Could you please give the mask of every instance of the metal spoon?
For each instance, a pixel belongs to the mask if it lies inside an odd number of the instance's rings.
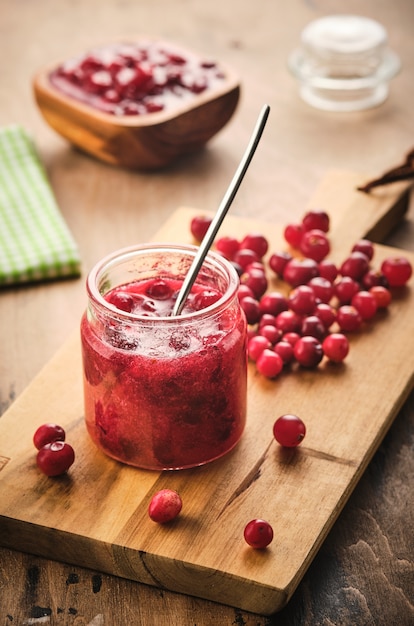
[[[181,314],[183,307],[205,258],[214,240],[224,218],[236,194],[244,176],[252,159],[264,129],[270,110],[269,106],[265,105],[260,114],[248,145],[240,163],[223,199],[201,243],[197,253],[188,272],[185,277],[177,298],[172,312],[172,316],[176,316]]]

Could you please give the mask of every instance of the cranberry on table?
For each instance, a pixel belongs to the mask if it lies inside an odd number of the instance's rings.
[[[191,221],[190,225],[190,229],[191,233],[197,242],[201,242],[205,235],[212,221],[211,217],[201,215],[199,216],[195,216]]]
[[[312,314],[314,310],[316,305],[316,298],[315,294],[313,290],[310,286],[304,285],[299,285],[291,291],[288,297],[288,303],[291,310],[300,315],[307,315]]]
[[[323,357],[323,351],[321,343],[317,338],[310,336],[303,336],[298,339],[294,346],[294,357],[301,366],[308,368],[314,368],[319,364]]]
[[[244,533],[244,538],[247,544],[256,549],[264,549],[272,542],[274,535],[272,527],[266,520],[258,519],[253,519],[245,526]]]
[[[281,312],[288,309],[289,307],[287,298],[281,292],[275,291],[270,291],[262,296],[259,303],[261,313],[263,314],[268,313],[275,316]]]
[[[348,276],[342,276],[334,285],[334,294],[338,299],[340,304],[348,304],[351,302],[352,298],[359,290],[359,285],[357,281],[352,278]]]
[[[402,257],[391,257],[384,260],[381,265],[381,270],[388,281],[390,287],[400,287],[405,285],[411,277],[412,273],[412,266],[410,262],[407,258],[400,256]]]
[[[386,309],[390,305],[392,298],[391,291],[385,287],[380,285],[375,285],[370,288],[369,291],[375,298],[377,302],[378,309]]]
[[[304,232],[304,227],[300,224],[288,224],[284,230],[284,237],[287,243],[294,248],[299,248],[302,237]]]
[[[359,330],[362,324],[362,317],[358,310],[354,306],[350,305],[343,305],[338,308],[337,315],[337,322],[341,330],[346,332],[348,331],[350,332]]]
[[[361,290],[352,297],[351,304],[354,308],[355,307],[360,314],[363,320],[369,320],[374,317],[377,311],[378,307],[377,302],[373,294],[368,291]]]
[[[283,274],[283,280],[287,282],[290,286],[295,287],[299,286],[301,284],[306,284],[313,278],[319,275],[318,265],[315,260],[308,258],[301,259],[293,258],[286,264]]]
[[[358,251],[354,251],[344,260],[339,269],[341,276],[347,276],[357,281],[361,279],[365,273],[369,270],[369,258],[363,253]]]
[[[63,441],[54,441],[43,446],[37,453],[36,462],[40,470],[46,475],[50,477],[62,475],[69,469],[74,462],[75,458],[75,454],[73,448],[67,443]]]
[[[272,271],[280,278],[282,278],[284,269],[288,261],[292,260],[292,256],[290,253],[283,251],[279,252],[276,252],[271,255],[269,259],[269,266]]]
[[[302,237],[299,248],[303,255],[318,262],[322,261],[330,252],[330,243],[327,234],[320,230],[314,229],[305,232]]]
[[[240,248],[240,244],[238,240],[234,237],[230,236],[222,236],[216,240],[215,244],[216,250],[220,252],[223,256],[229,260],[233,259],[236,253]]]
[[[262,353],[266,349],[271,349],[271,343],[268,338],[262,335],[255,335],[248,340],[247,347],[248,356],[252,361],[256,362],[258,358]]]
[[[240,248],[246,248],[255,251],[259,258],[263,258],[268,251],[269,245],[267,239],[262,235],[258,233],[252,233],[246,235],[241,242]]]
[[[374,247],[373,243],[369,240],[365,239],[360,239],[362,240],[357,241],[352,248],[352,252],[357,251],[361,252],[367,256],[369,260],[372,260],[374,255]]]
[[[349,352],[349,340],[344,334],[340,333],[332,333],[324,338],[322,345],[323,351],[325,355],[330,361],[338,363],[342,362],[345,359]]]
[[[55,441],[65,441],[66,436],[65,431],[60,425],[53,423],[45,423],[38,427],[34,434],[33,438],[33,442],[36,448],[39,450],[44,446]]]
[[[273,435],[277,442],[284,447],[296,447],[301,444],[306,434],[306,428],[305,424],[301,418],[293,414],[286,414],[279,417],[275,422],[273,426]]]
[[[247,296],[240,300],[240,306],[244,312],[246,317],[247,323],[251,325],[256,324],[259,320],[261,315],[260,314],[259,301],[253,297]]]
[[[283,368],[284,363],[280,355],[270,349],[265,348],[258,357],[256,363],[256,367],[258,372],[267,378],[276,378],[281,372]]]
[[[240,279],[241,284],[245,284],[252,290],[255,297],[259,299],[263,296],[266,291],[268,287],[268,281],[265,273],[263,270],[253,267],[252,269],[246,270]]]
[[[155,522],[162,524],[170,522],[178,516],[182,508],[182,500],[180,495],[176,491],[169,489],[163,489],[153,495],[149,503],[148,512],[150,518]]]
[[[316,229],[320,230],[326,233],[330,230],[330,220],[329,216],[325,211],[316,209],[311,209],[305,213],[302,219],[302,224],[305,231]]]

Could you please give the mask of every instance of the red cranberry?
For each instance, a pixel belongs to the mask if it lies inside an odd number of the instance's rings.
[[[262,270],[253,268],[249,272],[245,272],[240,279],[241,283],[247,285],[253,292],[254,296],[258,299],[260,299],[266,291],[268,286],[268,282],[265,274]]]
[[[245,236],[242,241],[240,247],[249,249],[255,251],[259,258],[263,258],[266,254],[268,250],[269,245],[267,240],[262,234],[252,233]]]
[[[384,260],[381,265],[381,270],[391,287],[401,287],[405,285],[411,277],[412,273],[412,266],[406,257],[391,257]]]
[[[182,499],[178,493],[170,489],[163,489],[152,496],[148,509],[149,516],[153,521],[161,524],[170,522],[178,516],[182,508]]]
[[[267,378],[275,378],[279,375],[283,368],[283,361],[280,355],[269,349],[264,349],[257,359],[256,364],[257,371],[261,374]]]
[[[318,262],[322,261],[330,252],[330,244],[327,236],[323,231],[314,229],[305,232],[302,237],[300,244],[300,250],[304,256],[312,259]]]
[[[280,292],[274,291],[270,291],[262,296],[259,304],[261,313],[268,313],[275,316],[279,314],[280,312],[288,309],[288,301],[286,297]]]
[[[235,262],[239,265],[245,270],[249,264],[254,262],[261,261],[255,251],[244,248],[240,248],[235,254],[233,260]]]
[[[352,252],[356,251],[361,252],[371,261],[374,255],[374,246],[372,242],[366,239],[362,239],[358,241],[357,241],[352,248]]]
[[[243,299],[244,297],[248,296],[254,298],[254,294],[250,287],[245,284],[240,284],[238,288],[238,297],[239,301]]]
[[[295,415],[291,414],[286,414],[279,417],[275,422],[273,426],[273,433],[274,437],[279,444],[285,447],[296,447],[301,444],[306,434],[306,427],[302,419]]]
[[[313,313],[316,303],[316,299],[315,294],[312,288],[306,285],[299,285],[291,291],[288,297],[288,301],[290,309],[296,313],[300,315],[307,315]]]
[[[337,363],[341,362],[345,359],[349,352],[349,342],[347,338],[344,334],[340,333],[332,333],[327,336],[324,340],[322,344],[323,351],[326,356],[329,360]]]
[[[337,322],[341,330],[346,332],[349,331],[355,331],[359,330],[362,324],[362,318],[360,314],[356,308],[350,305],[343,305],[338,308],[337,315]]]
[[[306,212],[302,220],[302,224],[305,231],[309,231],[315,229],[317,229],[326,233],[329,231],[330,225],[330,220],[329,216],[326,212],[322,210],[313,209]]]
[[[257,323],[260,319],[260,315],[259,302],[254,298],[248,296],[240,300],[240,306],[244,312],[246,317],[247,323],[252,325]]]
[[[315,295],[318,300],[324,303],[329,303],[332,298],[334,294],[334,287],[331,281],[327,279],[320,276],[316,276],[309,281],[308,286],[311,287]]]
[[[338,269],[336,265],[332,261],[327,259],[323,259],[323,260],[319,262],[318,267],[319,276],[326,279],[332,283],[334,282],[338,275]]]
[[[43,473],[50,477],[62,475],[71,467],[75,459],[75,454],[73,448],[67,443],[63,441],[54,441],[45,445],[38,451],[36,459],[37,465]]]
[[[315,308],[314,314],[321,320],[327,330],[332,326],[336,319],[336,311],[333,307],[328,304],[324,303],[318,303]]]
[[[215,245],[216,249],[227,259],[232,260],[240,247],[239,241],[235,238],[230,236],[224,236],[216,240]]]
[[[347,276],[357,281],[362,279],[363,275],[368,271],[369,267],[369,258],[363,253],[358,251],[354,251],[345,259],[340,267],[340,272],[342,276]]]
[[[269,266],[272,271],[280,278],[284,277],[283,276],[284,269],[288,261],[292,260],[292,255],[287,252],[277,252],[272,254],[269,259]]]
[[[367,291],[360,291],[354,295],[351,301],[351,305],[357,309],[363,320],[368,320],[374,317],[377,311],[378,306],[375,298],[373,294]]]
[[[278,329],[277,329],[275,325],[267,325],[259,324],[259,328],[258,333],[268,339],[272,345],[276,344],[280,339],[283,333]]]
[[[285,365],[291,363],[294,358],[293,345],[287,341],[283,341],[281,340],[276,343],[274,347],[274,352],[278,354],[282,359],[282,360]]]
[[[259,519],[254,519],[247,524],[244,530],[244,539],[250,546],[256,549],[264,549],[270,544],[273,539],[273,530],[271,526],[267,521]]]
[[[323,357],[323,351],[322,346],[319,340],[311,336],[303,336],[298,339],[294,346],[294,357],[301,366],[308,368],[314,368],[319,364]]]
[[[276,318],[276,327],[281,330],[283,334],[291,332],[300,332],[301,322],[301,316],[291,310],[286,310],[278,314]]]
[[[302,237],[304,230],[302,224],[290,224],[285,227],[284,232],[284,237],[287,243],[294,248],[299,248]]]
[[[295,287],[302,284],[306,284],[313,278],[318,275],[318,266],[315,260],[309,258],[301,259],[294,258],[286,264],[283,275],[283,278],[290,286]]]
[[[35,446],[38,450],[47,444],[56,441],[65,441],[66,434],[64,429],[60,425],[53,423],[47,423],[38,427],[34,434],[33,438],[33,442]]]
[[[248,355],[250,359],[254,362],[256,362],[258,358],[265,349],[271,349],[271,343],[265,336],[259,335],[255,335],[248,340],[247,349]]]
[[[190,227],[191,233],[196,240],[196,241],[201,242],[203,239],[212,221],[213,220],[209,217],[201,215],[200,216],[196,216],[191,220]]]
[[[326,328],[324,324],[320,318],[315,315],[311,315],[303,318],[301,326],[301,335],[305,336],[306,335],[314,337],[321,341],[326,335]]]
[[[352,298],[359,290],[359,285],[352,277],[344,276],[337,281],[334,286],[334,291],[335,295],[338,299],[340,304],[348,304],[351,302]]]
[[[374,286],[369,289],[370,293],[375,297],[377,304],[378,309],[384,309],[388,307],[391,302],[392,296],[390,290],[385,287],[378,285],[379,286]]]

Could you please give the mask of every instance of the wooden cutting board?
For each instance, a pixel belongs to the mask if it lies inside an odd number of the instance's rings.
[[[316,371],[287,372],[274,382],[257,375],[252,364],[249,371],[248,424],[241,442],[227,457],[198,469],[163,473],[137,470],[119,464],[102,455],[91,442],[84,428],[80,349],[77,331],[0,420],[0,543],[4,546],[98,570],[163,588],[205,598],[262,614],[270,614],[282,608],[290,598],[413,386],[414,350],[413,279],[410,286],[396,293],[390,309],[351,338],[351,351],[344,365],[321,364]],[[363,235],[379,241],[403,215],[408,203],[407,185],[401,184],[379,190],[368,196],[354,190],[364,178],[351,172],[329,172],[308,204],[329,211],[332,224],[330,236],[334,258],[342,261],[353,243]],[[43,476],[36,467],[32,436],[38,425],[53,420],[65,426],[68,441],[74,445],[77,459],[67,475],[53,479]],[[171,525],[161,526],[152,522],[146,513],[150,496],[163,486],[178,490],[184,501],[182,514]],[[301,448],[291,451],[280,448],[271,435],[275,418],[287,412],[299,414],[307,424],[307,434]],[[228,216],[220,234],[243,235],[250,231],[263,232],[270,240],[272,250],[283,249],[282,225],[260,223]],[[274,528],[275,539],[266,551],[254,551],[243,540],[244,525],[255,516],[267,519]],[[197,211],[180,208],[154,237],[154,241],[190,241],[189,220]],[[378,245],[375,254],[375,265],[398,251]],[[276,279],[271,288],[280,288]],[[414,254],[406,254],[414,264]]]

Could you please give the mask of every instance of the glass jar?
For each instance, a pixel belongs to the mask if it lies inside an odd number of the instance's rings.
[[[300,45],[292,54],[289,59],[290,70],[299,81],[301,98],[315,108],[331,111],[356,111],[370,108],[379,105],[387,98],[389,91],[389,82],[400,71],[400,59],[388,46],[388,35],[384,26],[372,19],[356,15],[332,15],[319,18],[309,23],[302,31]]]
[[[181,315],[171,316],[173,302],[197,251],[197,247],[153,244],[120,250],[105,258],[94,267],[87,278],[88,305],[81,322],[81,331],[84,383],[85,419],[88,432],[95,443],[104,453],[121,462],[138,467],[157,470],[189,468],[207,463],[229,452],[240,440],[245,426],[247,386],[246,321],[237,298],[239,279],[234,267],[226,260],[212,251],[208,254]]]

